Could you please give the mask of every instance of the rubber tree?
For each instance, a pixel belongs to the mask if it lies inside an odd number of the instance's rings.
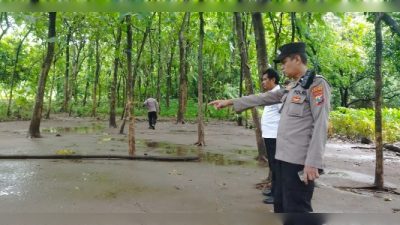
[[[187,94],[188,85],[187,83],[188,81],[186,68],[187,62],[186,64],[187,54],[187,41],[185,36],[185,32],[187,28],[189,25],[189,21],[190,13],[186,12],[184,15],[179,34],[179,43],[180,61],[179,72],[180,76],[179,91],[178,96],[179,94],[179,103],[177,115],[177,119],[176,123],[180,123],[183,124],[185,123],[184,116],[186,110]]]
[[[47,78],[51,65],[53,58],[55,46],[56,36],[56,12],[49,12],[48,38],[47,41],[47,52],[41,67],[41,73],[39,79],[38,87],[36,95],[34,108],[29,129],[28,136],[32,138],[37,138],[41,137],[40,132],[40,125],[42,114],[43,105],[43,101],[46,83]]]
[[[235,17],[236,25],[237,38],[240,51],[241,65],[242,65],[244,78],[246,81],[246,87],[247,95],[255,94],[254,93],[253,82],[251,78],[251,73],[248,64],[247,48],[244,40],[244,36],[242,24],[242,21],[240,13],[236,12],[234,13]],[[264,143],[261,137],[261,127],[258,114],[256,108],[252,108],[251,110],[253,122],[254,126],[255,126],[255,130],[257,145],[259,156],[258,155],[259,158],[265,155],[265,150]]]
[[[199,39],[198,60],[198,141],[197,139],[196,145],[200,146],[204,146],[205,144],[204,125],[203,104],[203,56],[202,51],[203,53],[204,32],[204,23],[203,12],[199,12],[199,18],[200,22],[199,29]]]

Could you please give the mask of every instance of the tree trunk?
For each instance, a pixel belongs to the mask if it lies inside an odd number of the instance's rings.
[[[382,52],[383,46],[381,25],[382,13],[375,13],[375,25],[376,47],[375,72],[375,132],[376,154],[376,159],[375,180],[374,182],[376,187],[381,190],[382,190],[384,186],[383,169],[383,153],[382,130],[382,108],[381,110],[382,102],[382,75],[381,71],[382,61]]]
[[[41,116],[43,105],[43,100],[45,88],[46,81],[51,64],[53,58],[55,45],[56,31],[56,12],[49,12],[48,40],[47,43],[47,52],[46,57],[43,63],[41,68],[41,72],[39,80],[37,93],[36,97],[35,104],[29,129],[29,137],[34,138],[41,137],[40,132],[40,128]]]
[[[247,94],[249,95],[254,94],[254,91],[251,76],[250,69],[248,65],[247,50],[244,38],[244,36],[242,24],[241,17],[240,13],[236,12],[235,12],[237,37],[240,51],[241,60],[241,64],[243,68],[244,76],[246,80],[246,86]],[[259,155],[258,157],[260,158],[265,155],[265,148],[264,143],[261,137],[261,127],[258,115],[256,108],[252,108],[251,110],[254,124],[258,150]]]
[[[199,12],[200,27],[199,30],[199,39],[198,60],[198,139],[196,143],[196,145],[200,146],[204,146],[205,144],[204,124],[203,105],[203,57],[202,53],[203,49],[204,31],[204,23],[203,12]]]
[[[10,21],[9,23],[7,12],[1,12],[1,18],[0,23],[1,21],[2,23],[3,17],[6,22],[6,28],[4,29],[2,29],[2,33],[0,35],[0,41],[1,41],[3,37],[7,32],[8,30],[11,26],[10,25]]]
[[[74,52],[73,60],[72,73],[72,78],[70,81],[70,85],[69,98],[71,105],[70,103],[69,110],[69,116],[73,115],[72,114],[72,110],[74,105],[77,105],[78,100],[77,93],[77,80],[78,74],[84,61],[84,56],[82,60],[80,60],[80,57],[83,49],[85,45],[85,40],[83,39],[78,42],[80,43],[76,45],[74,49],[76,49]],[[71,102],[73,98],[73,103],[71,103]]]
[[[262,82],[263,73],[268,69],[268,63],[267,50],[265,38],[265,32],[263,23],[261,13],[253,13],[252,15],[256,46],[257,55],[258,75],[259,73],[260,87],[261,91],[263,91]],[[262,155],[267,157],[267,153],[266,149],[265,144],[262,137],[261,125],[259,122],[255,124],[256,130],[256,135],[258,135],[256,138],[260,157]],[[262,151],[259,150],[262,148]]]
[[[48,108],[45,118],[48,119],[50,119],[50,115],[52,104],[52,95],[53,91],[56,78],[56,62],[57,60],[56,55],[53,61],[53,67],[54,71],[52,79],[51,84],[50,90],[48,98],[49,99]]]
[[[170,97],[172,90],[172,76],[171,72],[173,60],[173,58],[175,50],[175,43],[174,41],[171,45],[171,49],[170,56],[169,60],[167,64],[167,85],[166,102],[166,107],[169,108],[170,104]]]
[[[179,38],[180,58],[180,73],[179,96],[179,103],[177,115],[177,123],[185,124],[184,117],[184,116],[186,109],[185,107],[187,98],[187,76],[186,65],[187,51],[186,53],[187,47],[186,49],[187,42],[185,36],[185,31],[187,26],[189,26],[189,22],[190,13],[186,12],[184,15],[179,34]]]
[[[161,41],[161,12],[159,12],[158,32],[158,66],[157,83],[157,95],[156,93],[158,103],[161,104],[161,80],[162,72],[161,55],[161,46],[162,48]],[[159,111],[158,113],[160,113]],[[160,108],[161,110],[161,107]]]
[[[133,112],[132,114],[133,108],[133,89],[132,85],[133,81],[132,70],[132,34],[131,15],[127,15],[126,17],[127,31],[127,51],[126,49],[127,57],[127,72],[128,70],[127,79],[127,99],[126,112],[127,116],[129,119],[128,142],[129,152],[128,151],[129,156],[134,156],[135,152],[135,129],[134,124],[135,120]]]
[[[252,19],[254,30],[255,41],[256,45],[257,59],[258,71],[260,86],[261,91],[263,90],[262,85],[261,86],[262,80],[263,72],[267,70],[268,68],[268,59],[266,43],[265,38],[265,31],[264,27],[261,13],[257,12],[252,14]]]
[[[18,64],[19,60],[19,56],[22,48],[23,43],[31,31],[32,27],[31,29],[30,27],[28,31],[21,40],[18,46],[16,51],[16,55],[14,63],[13,73],[11,79],[10,91],[8,104],[7,111],[7,116],[10,117],[11,115],[11,105],[13,94],[13,90],[16,77],[18,72],[17,69]]]
[[[295,12],[290,12],[291,24],[292,31],[291,34],[291,42],[294,42],[295,41],[296,27],[296,17]]]
[[[96,34],[96,38],[95,42],[96,46],[95,50],[96,64],[95,77],[93,86],[92,103],[92,111],[91,116],[94,117],[96,116],[97,102],[97,90],[99,81],[100,71],[100,62],[99,43],[99,34]]]
[[[111,84],[110,97],[110,112],[109,123],[109,127],[116,128],[117,128],[116,119],[116,88],[118,76],[118,70],[119,64],[120,58],[119,60],[120,45],[122,34],[122,29],[121,24],[119,24],[117,30],[117,35],[115,43],[115,49],[114,64],[113,79]]]
[[[277,54],[278,47],[280,44],[280,36],[282,29],[283,19],[283,15],[282,11],[280,14],[279,27],[277,24],[272,15],[272,12],[270,12],[268,13],[272,26],[273,26],[275,43],[274,44],[274,56],[278,55]],[[276,69],[277,69],[277,65],[275,62],[274,67]]]
[[[70,26],[68,26],[68,30],[66,42],[66,50],[65,61],[66,59],[65,66],[65,70],[64,89],[64,98],[63,105],[61,110],[62,112],[66,112],[68,111],[69,97],[69,75],[70,57],[69,44],[71,39],[72,33],[72,27]]]

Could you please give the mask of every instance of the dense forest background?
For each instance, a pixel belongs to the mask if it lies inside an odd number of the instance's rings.
[[[351,138],[368,137],[372,139],[374,134],[375,42],[374,13],[298,13],[274,12],[258,13],[259,18],[252,13],[181,13],[156,12],[124,14],[116,13],[81,13],[58,12],[55,16],[55,36],[49,38],[49,13],[24,13],[0,12],[0,120],[31,119],[39,85],[44,84],[42,116],[50,118],[53,113],[66,113],[70,116],[110,117],[110,125],[114,127],[111,117],[123,118],[127,101],[132,97],[135,116],[147,113],[141,104],[149,95],[157,98],[161,105],[161,115],[189,120],[197,118],[199,68],[202,68],[203,109],[205,118],[236,119],[237,115],[230,110],[216,111],[205,104],[211,100],[237,97],[250,93],[245,86],[247,68],[250,73],[250,80],[255,93],[262,91],[260,85],[260,47],[258,43],[260,23],[265,35],[264,67],[269,66],[279,69],[273,62],[280,45],[295,41],[305,41],[308,47],[309,67],[315,69],[331,83],[333,92],[331,120],[333,132]],[[394,26],[382,26],[383,42],[382,55],[384,140],[389,141],[400,140],[400,80],[400,39]],[[54,54],[45,82],[39,82],[49,42],[54,44]],[[400,13],[388,13],[389,22],[400,23]],[[201,61],[199,53],[201,20],[204,27],[204,39],[201,43]],[[243,33],[244,47],[237,37],[238,29]],[[243,64],[242,48],[246,50],[247,63]],[[255,114],[247,114],[244,119],[249,118]],[[132,67],[127,66],[130,60]]]

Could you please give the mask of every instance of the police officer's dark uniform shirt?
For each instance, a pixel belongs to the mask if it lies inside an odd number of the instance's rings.
[[[331,93],[329,83],[321,76],[316,76],[308,89],[304,89],[299,82],[292,82],[287,89],[282,89],[272,92],[268,92],[257,95],[251,95],[236,99],[233,99],[233,108],[237,113],[249,108],[260,105],[270,105],[282,102],[281,117],[278,129],[277,142],[277,146],[275,158],[279,160],[295,164],[305,165],[323,169],[323,155],[327,139],[327,135]]]

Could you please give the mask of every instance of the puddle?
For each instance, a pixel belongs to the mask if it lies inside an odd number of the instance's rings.
[[[41,132],[46,133],[56,133],[54,134],[61,133],[69,133],[86,134],[95,133],[103,130],[104,128],[104,126],[100,124],[96,124],[94,122],[91,126],[75,127],[57,127],[43,128],[41,131]]]
[[[200,157],[200,161],[217,165],[225,166],[226,165],[252,165],[256,166],[257,162],[253,158],[255,150],[234,150],[235,154],[229,155],[221,154],[219,153],[203,152],[200,148],[183,145],[173,144],[165,142],[157,142],[149,140],[145,140],[143,141],[139,141],[137,145],[142,145],[147,148],[146,154],[153,152],[160,154],[175,156],[182,156],[197,155]],[[240,155],[251,156],[250,158],[237,159],[241,157]]]

